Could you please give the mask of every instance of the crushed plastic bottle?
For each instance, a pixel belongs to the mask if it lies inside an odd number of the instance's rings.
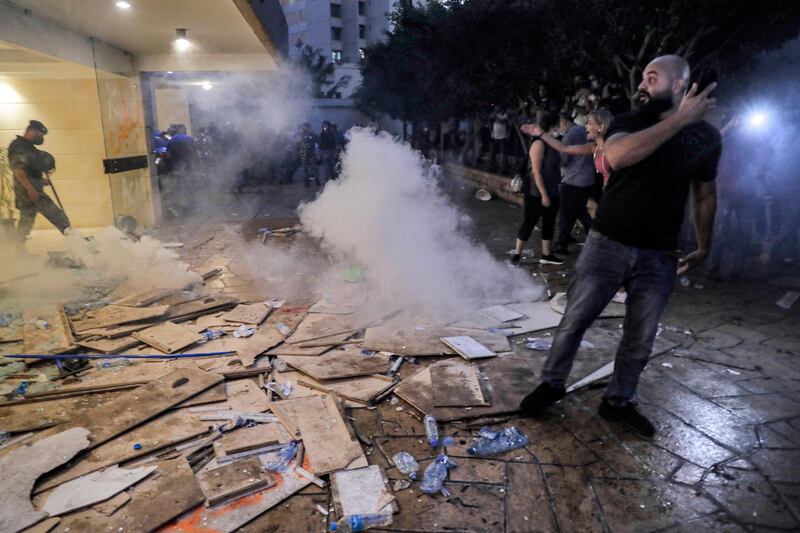
[[[50,323],[46,321],[41,319],[38,319],[33,321],[33,325],[37,328],[42,330],[51,328],[50,327]]]
[[[212,340],[219,338],[225,334],[225,332],[221,330],[207,330],[201,334],[201,338],[198,342],[199,344],[203,344]]]
[[[233,332],[234,337],[239,338],[244,338],[252,336],[256,332],[256,328],[250,327],[246,325],[242,324]]]
[[[529,338],[526,346],[530,349],[540,351],[546,351],[551,349],[552,343],[549,339],[535,338]]]
[[[416,481],[419,464],[411,454],[407,452],[398,452],[393,457],[393,461],[398,470],[403,474],[408,476],[411,481]]]
[[[282,472],[286,470],[289,464],[294,458],[297,452],[298,446],[297,441],[293,441],[287,445],[279,452],[275,458],[268,463],[265,467],[268,471],[275,472]]]
[[[527,436],[519,432],[517,428],[513,426],[498,432],[494,432],[490,430],[485,431],[481,430],[481,437],[467,450],[470,455],[475,455],[481,457],[503,453],[526,445],[529,441]]]
[[[439,446],[439,434],[436,419],[431,415],[426,415],[424,418],[424,426],[428,443],[435,449]]]
[[[338,521],[331,524],[331,531],[338,533],[355,533],[378,527],[391,525],[392,521],[392,512],[358,515],[348,515],[344,516]]]
[[[440,492],[443,488],[444,479],[446,479],[448,470],[458,465],[442,452],[425,470],[423,475],[423,479],[420,486],[422,492],[429,494],[434,494]]]
[[[285,336],[291,333],[291,328],[287,325],[283,323],[278,323],[274,325],[276,326],[275,327],[280,334]]]
[[[100,370],[105,370],[125,367],[130,366],[131,362],[127,359],[121,358],[106,358],[98,360],[95,364],[95,367]]]

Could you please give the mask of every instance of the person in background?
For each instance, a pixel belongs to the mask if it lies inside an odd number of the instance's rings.
[[[587,210],[587,204],[595,184],[595,169],[591,154],[575,155],[564,153],[561,157],[562,180],[561,189],[561,204],[558,216],[558,237],[554,251],[556,254],[565,255],[569,253],[568,249],[571,239],[571,233],[576,221],[580,221],[587,235],[591,225],[591,219]],[[586,129],[574,123],[569,114],[563,112],[560,116],[560,129],[564,134],[563,142],[564,146],[582,145],[587,143]]]
[[[336,173],[335,169],[338,152],[336,135],[332,127],[330,122],[326,120],[322,122],[322,126],[321,131],[318,137],[318,143],[322,165],[326,170],[326,180],[331,180],[336,178]]]
[[[303,123],[300,138],[300,163],[303,169],[304,181],[305,187],[309,187],[312,179],[318,186],[320,183],[318,173],[316,151],[316,137],[312,131],[310,123]]]
[[[191,182],[195,174],[197,163],[197,156],[194,138],[187,133],[187,127],[183,124],[176,124],[170,127],[170,138],[167,144],[166,154],[169,161],[170,170],[165,179],[161,180],[162,186],[166,185],[163,191],[166,209],[172,216],[177,217],[187,214],[194,209],[191,200],[193,186]]]
[[[24,244],[33,226],[36,215],[41,214],[59,230],[65,236],[70,230],[70,222],[67,216],[44,191],[44,187],[50,184],[49,174],[55,170],[55,161],[52,155],[36,148],[44,143],[44,138],[48,130],[41,121],[30,120],[24,134],[15,138],[10,144],[8,150],[8,158],[14,181],[15,205],[21,214],[16,229],[16,236],[19,243]]]
[[[551,245],[555,229],[555,222],[559,204],[560,160],[558,153],[544,142],[541,137],[534,137],[530,148],[531,174],[524,173],[523,184],[524,218],[517,235],[514,254],[511,260],[512,265],[519,265],[524,245],[528,240],[540,217],[542,218],[541,242],[541,257],[538,263],[561,265],[564,260],[552,254]],[[556,126],[556,115],[548,111],[542,114],[538,129],[542,132],[549,132]]]
[[[498,170],[496,156],[499,151],[500,156],[500,160],[499,172],[502,174],[506,172],[507,162],[508,118],[508,113],[504,111],[499,110],[492,116],[490,155],[490,171],[494,172]]]

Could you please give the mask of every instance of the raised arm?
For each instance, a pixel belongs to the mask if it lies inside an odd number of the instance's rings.
[[[697,95],[697,84],[693,84],[691,88],[684,97],[677,111],[649,128],[633,133],[626,133],[622,132],[611,135],[606,141],[604,147],[604,154],[610,167],[617,170],[634,165],[646,158],[685,127],[702,119],[715,105],[715,99],[708,97],[717,84],[713,83]]]
[[[591,142],[579,145],[565,145],[559,140],[548,133],[541,135],[541,139],[551,147],[560,152],[572,155],[593,155],[597,143]]]

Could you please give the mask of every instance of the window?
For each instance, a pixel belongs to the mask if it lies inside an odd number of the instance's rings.
[[[366,34],[366,27],[363,25],[359,25],[358,30],[359,37],[360,39],[364,39]]]
[[[358,1],[358,15],[365,15],[366,9],[365,2],[363,1]]]
[[[341,41],[342,37],[342,28],[338,27],[332,27],[331,29],[332,39],[334,40]]]
[[[330,6],[330,11],[331,17],[338,18],[342,17],[341,16],[341,5],[339,4],[331,3]]]
[[[341,63],[342,61],[342,51],[340,50],[332,50],[331,54],[331,58],[332,62],[337,63]]]

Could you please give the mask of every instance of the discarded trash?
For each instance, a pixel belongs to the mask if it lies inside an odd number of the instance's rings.
[[[351,515],[342,517],[339,521],[331,524],[331,531],[341,533],[352,533],[364,531],[376,527],[392,525],[392,512],[361,515]]]
[[[441,440],[442,446],[446,447],[455,445],[455,439],[450,436],[446,436]],[[471,407],[467,407],[464,409],[468,410],[472,408]]]
[[[427,440],[430,445],[435,449],[439,446],[439,434],[436,419],[431,415],[425,415],[424,420],[424,424],[426,435]]]
[[[282,335],[286,336],[287,335],[291,332],[291,328],[287,325],[283,323],[278,323],[274,325],[276,329]]]
[[[376,351],[366,349],[362,349],[360,353],[361,356],[365,358],[369,358],[375,355]]]
[[[273,231],[268,227],[263,227],[258,229],[258,235],[263,236],[268,235],[273,233]]]
[[[661,330],[665,330],[667,331],[681,333],[685,335],[692,335],[692,331],[688,329],[685,329],[674,326],[668,325],[659,324],[660,331]]]
[[[800,292],[794,291],[788,291],[783,297],[776,302],[776,306],[777,305],[782,308],[787,310],[791,308],[794,304],[800,297]]]
[[[580,348],[592,349],[595,348],[594,344],[586,340],[582,340],[580,344]]]
[[[527,348],[534,350],[541,351],[546,351],[551,349],[552,343],[549,339],[535,338],[528,338],[526,344]]]
[[[278,309],[282,307],[285,303],[285,300],[278,300],[275,299],[271,300],[267,300],[264,304],[273,309]]]
[[[225,334],[225,332],[221,330],[209,330],[201,333],[201,338],[198,342],[199,344],[203,344],[209,341],[219,338]]]
[[[99,360],[95,363],[95,367],[100,370],[105,370],[109,369],[120,368],[130,366],[131,362],[127,359],[121,358],[115,358],[113,359],[103,359]]]
[[[741,375],[741,372],[731,369],[727,368],[726,371],[734,375]]]
[[[288,370],[288,366],[285,361],[281,360],[282,359],[275,358],[272,363],[273,368],[274,368],[280,372],[284,372]]]
[[[273,472],[281,472],[285,471],[289,464],[294,458],[297,452],[298,446],[297,441],[293,441],[287,445],[279,452],[275,458],[266,465],[266,470]]]
[[[142,447],[143,446],[139,443],[135,443],[133,446],[133,449],[136,450],[140,450]]]
[[[239,338],[244,338],[252,336],[256,332],[256,328],[245,326],[247,325],[241,324],[233,333],[234,337]]]
[[[527,436],[519,432],[517,428],[513,426],[503,430],[502,432],[494,432],[491,430],[481,430],[481,437],[467,450],[470,455],[475,455],[481,457],[503,453],[526,445],[529,441]]]
[[[688,276],[683,276],[679,277],[679,282],[682,287],[686,288],[690,286],[691,282],[691,281]]]
[[[408,476],[411,481],[416,481],[417,477],[417,472],[419,468],[419,464],[411,454],[407,452],[398,452],[393,457],[393,461],[398,470],[403,474]]]
[[[10,394],[13,396],[24,396],[26,393],[27,389],[29,385],[29,382],[25,380],[21,381],[17,388],[14,389]]]
[[[406,489],[410,487],[412,482],[407,479],[399,479],[394,482],[392,487],[395,492],[401,491]]]
[[[492,199],[492,193],[484,189],[478,189],[475,194],[475,198],[482,201],[488,201]]]
[[[444,481],[447,476],[448,469],[454,468],[458,465],[450,459],[446,454],[442,453],[425,469],[420,487],[423,493],[434,494],[442,490]]]
[[[661,364],[662,367],[671,368],[674,366],[671,363],[665,362]]]
[[[291,381],[287,381],[286,383],[271,382],[266,385],[266,388],[272,390],[276,392],[283,397],[288,398],[291,394],[293,390],[293,385]]]
[[[46,321],[41,319],[36,319],[38,320],[33,321],[33,323],[36,328],[44,330],[44,329],[48,329],[50,328],[50,324]]]

